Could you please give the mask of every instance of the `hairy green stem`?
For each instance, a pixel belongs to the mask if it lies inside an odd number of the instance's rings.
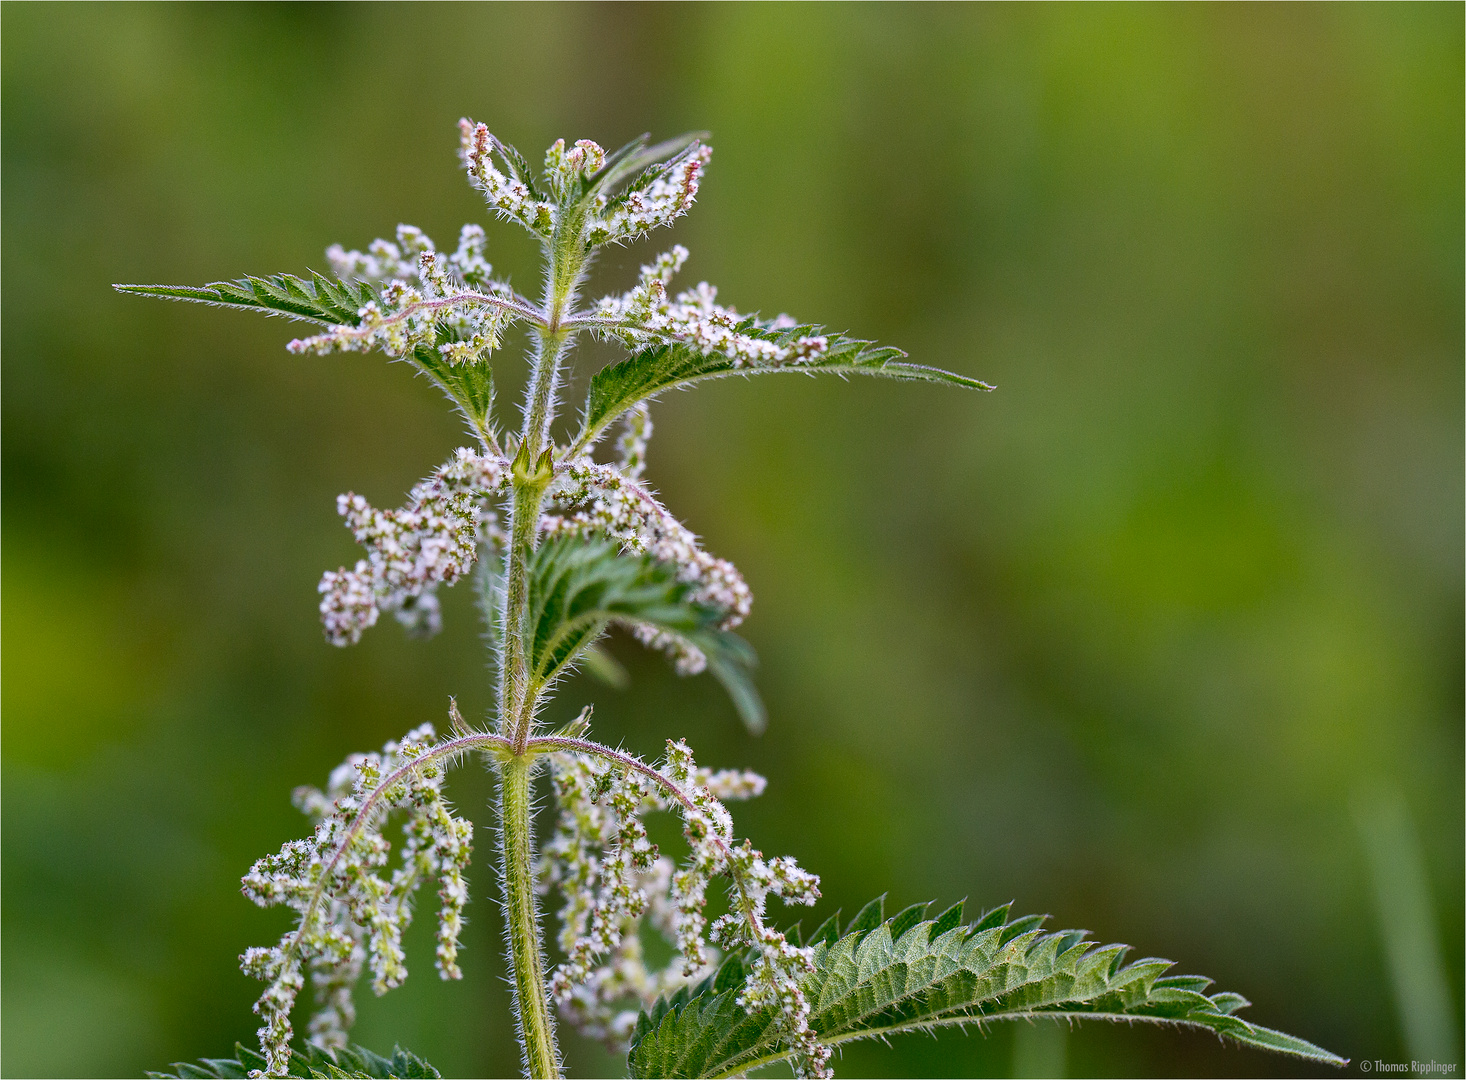
[[[561,1077],[560,1063],[544,974],[544,962],[537,906],[532,877],[531,794],[530,788],[533,759],[516,755],[500,767],[500,829],[506,928],[513,970],[513,987],[526,1075],[536,1080]]]
[[[520,750],[528,736],[535,703],[531,686],[525,624],[528,606],[528,563],[533,551],[544,487],[519,483],[516,475],[510,511],[510,539],[506,553],[504,607],[500,623],[501,634],[498,695],[499,731]]]
[[[532,825],[530,787],[533,756],[526,753],[540,692],[530,671],[528,637],[528,564],[534,550],[544,496],[553,476],[553,446],[549,429],[554,417],[560,370],[574,334],[560,325],[571,308],[586,263],[577,223],[572,234],[561,229],[546,247],[550,262],[542,320],[535,338],[531,375],[519,445],[513,462],[509,544],[505,557],[505,593],[501,632],[498,704],[500,734],[508,740],[511,752],[501,767],[500,801],[501,867],[510,962],[526,1073],[533,1078],[560,1076],[560,1062],[544,974],[543,940],[532,879]]]

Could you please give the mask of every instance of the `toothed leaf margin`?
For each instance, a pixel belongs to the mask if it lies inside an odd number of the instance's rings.
[[[1308,1042],[1240,1019],[1234,1014],[1249,1003],[1237,994],[1207,995],[1208,978],[1163,975],[1172,962],[1151,957],[1124,963],[1127,945],[1096,945],[1084,931],[1043,932],[1039,915],[1010,920],[1006,905],[972,924],[961,924],[960,905],[929,921],[911,908],[883,922],[880,899],[861,909],[842,935],[834,919],[810,936],[815,970],[801,985],[813,1008],[809,1023],[827,1045],[934,1028],[1016,1019],[1097,1019],[1150,1022],[1201,1027],[1245,1045],[1341,1067],[1348,1062]],[[775,1014],[770,1008],[750,1015],[736,1003],[745,975],[745,958],[732,955],[716,974],[641,1013],[633,1035],[627,1064],[631,1077],[719,1077],[741,1074],[790,1056],[775,1034]]]
[[[237,281],[221,281],[198,287],[186,286],[121,284],[113,286],[120,292],[161,298],[205,303],[210,305],[252,309],[331,326],[339,325],[356,326],[360,323],[359,309],[378,298],[374,290],[364,282],[333,279],[313,272],[309,280],[286,274],[244,278]]]

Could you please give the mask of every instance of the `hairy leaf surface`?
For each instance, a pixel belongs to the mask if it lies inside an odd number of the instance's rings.
[[[601,370],[592,379],[579,442],[593,441],[604,428],[637,403],[666,390],[706,379],[773,372],[863,374],[904,380],[942,383],[976,389],[993,389],[982,382],[936,368],[904,362],[902,350],[829,334],[827,350],[807,362],[760,366],[744,364],[739,366],[722,353],[704,354],[699,347],[682,343],[656,344]],[[735,327],[738,332],[785,346],[802,337],[819,335],[821,329],[812,325],[776,330],[758,325],[751,317]]]
[[[422,344],[412,351],[411,363],[434,382],[471,422],[476,432],[487,432],[491,426],[491,414],[493,402],[493,370],[487,359],[481,358],[458,364],[451,364],[438,349]],[[440,337],[447,339],[447,333],[440,333]]]
[[[155,297],[206,303],[211,305],[252,309],[323,324],[356,326],[360,323],[359,309],[378,296],[367,283],[328,278],[313,271],[310,280],[284,274],[210,283],[202,287],[122,284],[113,287],[122,292]]]
[[[530,562],[529,637],[530,667],[537,682],[549,681],[605,630],[610,621],[645,622],[679,631],[694,631],[717,618],[713,611],[696,609],[688,600],[689,587],[676,580],[674,569],[649,558],[622,555],[617,545],[609,541],[563,537],[542,542]]]
[[[549,682],[585,652],[612,622],[630,626],[649,626],[675,636],[702,651],[708,660],[708,670],[724,685],[746,725],[761,728],[765,712],[749,673],[756,661],[753,651],[741,638],[716,626],[725,613],[691,600],[691,586],[676,579],[674,567],[649,557],[623,553],[616,542],[563,537],[545,541],[535,552],[529,566],[528,639],[531,671],[537,682]]]
[[[812,1007],[811,1026],[827,1044],[942,1027],[1014,1019],[1102,1019],[1199,1026],[1243,1044],[1337,1066],[1348,1062],[1306,1041],[1244,1021],[1234,1014],[1249,1003],[1236,993],[1206,994],[1208,978],[1163,975],[1172,962],[1151,957],[1124,963],[1128,946],[1091,943],[1083,931],[1043,932],[1039,915],[1010,920],[1006,905],[972,924],[963,924],[960,904],[933,920],[925,919],[926,904],[910,908],[883,922],[879,899],[861,911],[842,935],[834,919],[811,935],[815,970],[801,985]],[[633,1036],[628,1064],[632,1077],[719,1077],[739,1074],[790,1056],[777,1034],[771,1008],[750,1014],[736,1003],[745,977],[744,961],[735,955],[713,976],[642,1013]]]
[[[293,1051],[287,1076],[316,1079],[352,1077],[380,1080],[422,1080],[441,1077],[437,1069],[414,1054],[399,1047],[387,1058],[357,1045],[330,1051],[308,1044],[304,1051]],[[247,1078],[252,1072],[261,1073],[266,1067],[265,1057],[236,1043],[236,1056],[231,1059],[203,1059],[197,1063],[175,1062],[170,1072],[149,1072],[149,1078]]]

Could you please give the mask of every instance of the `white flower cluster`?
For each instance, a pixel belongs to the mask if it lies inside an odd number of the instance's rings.
[[[393,280],[409,281],[417,278],[418,270],[416,258],[421,252],[436,250],[433,242],[419,228],[401,223],[396,229],[396,243],[379,238],[373,241],[366,253],[356,250],[346,251],[340,244],[333,244],[326,251],[326,257],[336,275],[344,279],[355,279],[382,286]]]
[[[610,322],[599,329],[618,338],[633,349],[658,340],[672,340],[696,346],[703,355],[721,354],[729,359],[734,368],[810,364],[827,351],[828,340],[824,335],[802,336],[787,344],[748,332],[747,317],[716,303],[717,290],[705,281],[669,300],[667,286],[688,257],[687,249],[678,244],[650,264],[642,266],[638,285],[625,295],[602,297],[597,306],[599,315]],[[773,329],[794,325],[791,320],[774,324]]]
[[[338,646],[354,645],[385,611],[393,614],[411,633],[429,637],[442,627],[436,587],[455,583],[471,568],[483,544],[502,549],[504,540],[492,502],[507,489],[511,469],[505,458],[461,448],[450,462],[412,489],[405,508],[380,510],[352,492],[338,496],[338,511],[368,554],[352,567],[325,572],[319,584],[321,616],[327,639]],[[540,529],[544,536],[600,534],[619,541],[627,549],[674,565],[678,579],[693,586],[691,600],[721,612],[720,628],[730,629],[742,622],[751,609],[752,593],[734,564],[703,551],[696,538],[634,478],[642,469],[652,424],[644,405],[627,414],[627,430],[620,441],[621,469],[582,459],[561,471],[550,489],[551,513],[543,514]],[[682,638],[641,625],[632,631],[648,646],[668,651],[682,675],[696,674],[707,667],[704,654]]]
[[[548,236],[554,227],[555,205],[537,197],[517,163],[509,158],[508,150],[493,137],[486,126],[464,118],[459,121],[460,135],[460,156],[474,185],[482,191],[491,207],[504,219],[517,222],[538,235]],[[507,177],[499,169],[493,159],[496,152],[515,176]]]
[[[557,477],[549,492],[552,502],[568,511],[564,516],[545,515],[541,528],[546,535],[599,534],[620,541],[628,550],[647,553],[676,567],[678,580],[694,585],[693,600],[725,612],[720,627],[730,629],[742,622],[751,608],[752,594],[737,568],[731,562],[713,557],[699,547],[695,536],[673,516],[641,485],[614,467],[583,459],[566,467]],[[680,674],[696,674],[706,666],[706,656],[681,639],[650,628],[639,628],[636,634],[645,644],[671,652]]]
[[[355,568],[326,572],[320,583],[320,611],[328,640],[337,645],[355,644],[363,631],[375,624],[382,610],[390,611],[413,632],[432,635],[441,625],[435,587],[456,582],[473,564],[480,539],[492,532],[496,523],[488,502],[503,490],[510,474],[507,461],[461,447],[450,462],[412,489],[406,508],[380,511],[352,492],[338,496],[338,512],[345,518],[357,541],[368,548],[368,557],[357,562]]]
[[[580,140],[567,152],[564,139],[558,139],[546,152],[544,175],[547,183],[555,197],[562,199],[574,196],[573,185],[597,172],[604,166],[606,158],[605,151],[595,142],[588,140]]]
[[[688,867],[673,880],[679,916],[679,947],[688,965],[700,958],[703,898],[708,880],[716,872],[731,878],[730,911],[714,923],[709,937],[724,950],[752,949],[755,958],[738,1001],[749,1012],[774,1007],[783,1036],[795,1051],[796,1074],[827,1078],[830,1048],[820,1043],[808,1023],[811,1008],[798,983],[814,969],[808,949],[792,946],[784,935],[763,922],[768,895],[779,896],[786,903],[812,904],[819,898],[818,877],[802,870],[792,858],[782,857],[767,861],[746,841],[733,845],[731,817],[710,791],[697,785],[697,770],[686,742],[668,743],[667,759],[659,771],[674,786],[688,792],[690,806],[683,805],[684,834],[692,850]]]
[[[421,345],[434,346],[439,329],[450,329],[453,340],[435,347],[452,363],[467,362],[497,348],[514,313],[492,300],[512,301],[512,289],[492,279],[492,267],[484,257],[485,233],[480,225],[463,225],[456,252],[445,257],[422,230],[406,224],[397,226],[396,243],[378,238],[363,252],[334,245],[325,252],[334,272],[343,279],[364,281],[380,289],[380,301],[371,301],[358,310],[360,326],[336,325],[323,334],[291,341],[286,347],[293,353],[322,354],[335,351],[366,351],[377,346],[393,357],[405,356]]]
[[[552,776],[560,815],[559,828],[538,856],[536,871],[542,893],[556,887],[562,896],[559,942],[568,959],[551,974],[550,989],[567,1021],[587,1036],[623,1047],[635,1025],[638,1009],[685,981],[670,969],[651,971],[646,965],[638,928],[644,917],[669,940],[674,940],[669,900],[672,866],[648,841],[639,815],[647,804],[646,784],[597,767],[592,760],[570,754],[551,757]]]
[[[491,135],[486,125],[460,119],[460,156],[472,182],[502,218],[519,223],[537,236],[549,237],[560,222],[562,212],[586,197],[581,227],[588,246],[630,242],[688,212],[696,199],[702,171],[711,157],[711,148],[695,142],[667,161],[648,168],[621,192],[595,191],[594,177],[607,165],[606,152],[595,142],[580,139],[568,151],[562,138],[547,150],[542,178],[546,191],[537,190],[522,157]]]
[[[655,770],[623,755],[596,757],[565,753],[551,756],[551,766],[560,813],[557,831],[539,856],[538,871],[542,889],[557,888],[562,896],[560,944],[568,957],[551,978],[551,988],[565,1018],[586,1034],[623,1046],[634,1026],[638,1010],[687,981],[702,977],[719,956],[708,944],[704,911],[708,886],[715,876],[728,877],[731,912],[713,924],[712,939],[725,949],[751,949],[755,957],[739,1002],[752,1011],[772,1005],[782,1017],[782,1028],[810,1075],[827,1075],[828,1048],[821,1046],[808,1027],[809,1006],[798,983],[811,969],[809,955],[764,922],[767,897],[775,894],[787,903],[812,904],[818,897],[818,879],[787,858],[767,860],[747,842],[734,843],[731,818],[720,799],[747,799],[763,792],[764,779],[747,771],[710,773],[697,767],[685,742],[669,742],[665,761]],[[684,865],[676,866],[648,842],[642,816],[655,810],[680,813],[690,851]],[[681,960],[655,972],[646,966],[638,930],[644,919],[677,947]]]
[[[325,792],[305,787],[296,792],[296,804],[317,822],[312,838],[286,843],[278,854],[257,861],[241,882],[245,895],[262,907],[283,904],[299,912],[299,925],[272,948],[250,948],[241,959],[243,971],[270,983],[254,1007],[263,1022],[259,1035],[268,1066],[265,1075],[284,1076],[290,1060],[290,1012],[303,983],[302,968],[309,965],[319,1008],[309,1027],[312,1041],[326,1047],[343,1046],[355,1013],[351,994],[365,963],[369,963],[378,995],[398,985],[408,976],[400,940],[413,915],[413,896],[428,877],[438,878],[440,901],[437,966],[443,979],[461,978],[456,956],[468,894],[464,876],[471,854],[472,824],[453,814],[442,792],[444,763],[429,753],[437,738],[431,725],[424,725],[376,754],[355,755],[333,772]],[[381,831],[394,810],[407,811],[400,863],[387,878],[382,875],[392,846]]]
[[[668,225],[688,211],[694,203],[700,184],[700,176],[711,156],[711,147],[695,143],[654,172],[646,173],[621,196],[607,200],[604,196],[597,200],[596,211],[587,226],[588,242],[594,245],[609,243],[627,243],[639,238],[655,228]]]

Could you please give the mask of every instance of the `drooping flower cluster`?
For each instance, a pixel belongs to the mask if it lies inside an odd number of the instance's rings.
[[[638,285],[625,295],[603,297],[596,306],[604,321],[600,330],[634,348],[659,340],[673,340],[696,346],[705,356],[716,353],[726,356],[735,368],[807,364],[819,358],[828,349],[828,339],[821,335],[806,335],[787,343],[748,333],[752,326],[747,317],[716,302],[717,289],[705,282],[670,299],[666,288],[688,257],[687,249],[678,244],[650,264],[642,266]],[[785,323],[777,322],[767,329],[786,328]]]
[[[638,1007],[679,984],[668,972],[648,969],[637,929],[644,915],[660,931],[668,927],[671,865],[648,841],[639,815],[646,800],[645,783],[595,767],[591,759],[558,754],[550,761],[561,826],[537,859],[537,874],[542,892],[554,886],[562,894],[560,945],[568,958],[551,975],[551,991],[566,1018],[585,1035],[615,1044],[626,1040],[634,1026]]]
[[[438,630],[441,622],[435,590],[439,584],[453,584],[472,566],[480,540],[496,527],[497,519],[491,505],[507,483],[508,463],[501,458],[460,447],[453,459],[411,490],[407,507],[395,510],[378,510],[351,492],[338,497],[338,511],[369,555],[353,568],[327,572],[320,582],[320,610],[328,639],[338,645],[355,644],[364,630],[375,624],[382,609],[391,612],[412,631],[429,636]]]
[[[550,489],[550,499],[569,511],[563,515],[546,514],[541,529],[547,535],[603,535],[621,542],[629,551],[644,552],[676,567],[678,580],[694,585],[692,600],[725,613],[720,625],[727,630],[740,624],[751,608],[752,593],[734,564],[708,554],[698,544],[695,536],[663,507],[650,492],[621,470],[584,459],[566,466]],[[704,669],[707,660],[693,645],[653,628],[637,628],[637,636],[647,645],[668,650],[674,657],[680,674],[694,674]]]
[[[624,428],[616,443],[619,471],[630,480],[639,481],[645,470],[647,449],[653,430],[649,407],[642,401],[628,411],[624,418]]]
[[[787,903],[811,904],[819,897],[818,880],[787,857],[768,860],[748,843],[734,841],[731,818],[720,799],[747,799],[763,792],[764,778],[742,771],[712,773],[697,767],[686,742],[668,742],[666,759],[655,770],[626,755],[560,753],[550,759],[560,813],[556,835],[544,846],[537,868],[542,889],[557,888],[562,897],[560,943],[568,958],[552,975],[551,988],[565,1018],[587,1035],[624,1045],[642,1007],[685,982],[701,977],[716,960],[704,913],[709,885],[718,875],[727,877],[730,912],[713,923],[711,938],[723,950],[752,950],[750,973],[739,1003],[751,1010],[773,1007],[805,1073],[827,1076],[828,1051],[807,1026],[810,1009],[798,983],[812,969],[808,953],[765,922],[767,897],[779,896]],[[690,854],[677,866],[648,842],[642,816],[657,810],[681,814]],[[679,957],[660,970],[647,968],[638,931],[643,919],[677,947]]]
[[[507,491],[510,467],[504,458],[460,447],[451,461],[412,489],[405,508],[378,510],[354,492],[338,496],[338,509],[357,541],[367,548],[367,559],[322,575],[319,606],[327,639],[338,645],[354,644],[387,610],[413,633],[429,637],[442,626],[436,587],[455,583],[469,570],[484,544],[501,549],[505,540],[493,505]],[[635,477],[643,470],[652,424],[645,404],[628,412],[625,432],[619,442],[620,467],[606,466],[584,458],[560,469],[548,492],[549,508],[540,521],[540,535],[602,535],[620,542],[629,551],[647,554],[676,568],[678,580],[693,585],[690,601],[721,612],[720,628],[733,629],[749,614],[753,594],[734,564],[704,552],[691,532],[666,510]],[[633,628],[644,644],[669,652],[682,675],[704,671],[707,658],[686,640],[648,626]]]
[[[319,1008],[309,1027],[311,1041],[326,1047],[343,1046],[355,1014],[351,994],[365,964],[370,967],[377,994],[399,985],[407,976],[400,939],[412,917],[415,891],[430,877],[439,881],[438,971],[445,980],[462,977],[456,961],[467,895],[464,875],[471,854],[472,824],[451,811],[442,791],[445,762],[431,751],[437,740],[432,725],[424,725],[376,754],[355,755],[333,772],[325,792],[305,787],[296,792],[295,803],[317,823],[310,839],[287,842],[278,854],[258,860],[241,882],[245,895],[262,907],[284,904],[299,913],[299,923],[274,947],[249,949],[241,959],[243,971],[269,983],[254,1009],[264,1022],[258,1033],[270,1075],[284,1075],[290,1059],[290,1011],[303,984],[303,969],[310,969]],[[392,847],[381,831],[396,810],[407,812],[400,860],[389,876],[382,876]]]
[[[683,804],[684,832],[692,851],[688,866],[673,882],[679,913],[679,949],[690,962],[701,948],[702,904],[708,880],[716,872],[726,873],[732,884],[729,893],[731,911],[714,922],[710,935],[712,942],[726,950],[747,949],[754,951],[753,966],[738,1000],[749,1012],[773,1006],[783,1035],[794,1050],[797,1074],[827,1078],[830,1048],[821,1044],[809,1026],[810,1006],[798,984],[813,968],[809,950],[791,945],[785,935],[764,923],[767,896],[774,895],[789,903],[812,904],[819,898],[818,877],[802,870],[792,858],[780,857],[766,862],[747,840],[735,846],[729,813],[707,788],[696,784],[697,770],[686,742],[669,743],[665,762],[660,771],[673,786],[688,793],[690,805]]]

